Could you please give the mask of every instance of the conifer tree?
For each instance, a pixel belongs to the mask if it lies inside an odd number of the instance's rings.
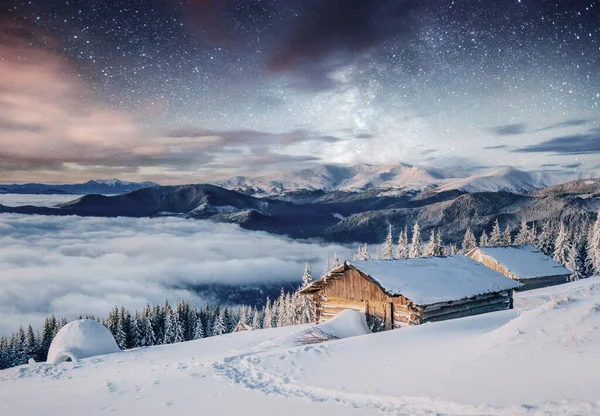
[[[596,221],[594,223],[589,229],[587,241],[586,260],[587,266],[591,274],[600,274],[600,212],[598,212]]]
[[[503,244],[504,246],[508,246],[512,245],[512,239],[510,227],[507,223],[502,239],[503,239]]]
[[[475,237],[470,228],[471,227],[467,227],[464,238],[463,237],[462,248],[463,254],[467,254],[470,251],[477,246],[476,238]]]
[[[525,220],[521,221],[521,226],[517,235],[515,238],[514,244],[517,245],[524,245],[529,243],[530,239],[530,231]]]
[[[408,258],[409,253],[408,234],[407,227],[405,227],[403,231],[400,232],[396,254],[396,259],[401,259]]]
[[[262,328],[260,313],[256,307],[256,305],[253,310],[253,315],[251,325],[252,327],[257,329]]]
[[[204,330],[204,326],[202,320],[203,319],[197,319],[195,325],[193,335],[193,339],[196,340],[200,339],[205,337]]]
[[[432,257],[435,255],[436,243],[435,231],[433,230],[432,229],[430,236],[429,242],[425,245],[422,255],[424,257]]]
[[[569,245],[568,236],[563,222],[561,221],[559,228],[558,234],[555,241],[554,248],[553,259],[562,265],[566,265],[568,256]]]
[[[272,328],[273,326],[273,318],[271,304],[269,297],[267,297],[264,309],[264,316],[262,328]]]
[[[338,251],[334,251],[334,254],[332,264],[332,269],[334,269],[340,266],[340,263],[339,258],[337,252]]]
[[[216,315],[214,320],[212,332],[213,336],[217,336],[222,335],[226,333],[225,318],[224,313],[224,309],[217,315]]]
[[[310,264],[308,262],[306,263],[305,264],[304,271],[302,277],[302,288],[305,288],[309,286],[313,281]]]
[[[449,255],[453,256],[458,255],[459,251],[457,245],[455,244],[451,244],[449,250]]]
[[[413,229],[413,231],[410,248],[409,253],[409,258],[416,258],[420,257],[421,253],[421,239],[419,223],[415,222]]]
[[[435,248],[434,252],[434,256],[444,256],[447,254],[442,239],[441,233],[439,230],[436,234]]]
[[[502,239],[501,232],[498,220],[497,218],[492,229],[489,240],[489,245],[493,247],[502,245]]]
[[[489,246],[488,236],[487,235],[485,231],[486,230],[483,230],[479,241],[479,246],[481,247],[485,247]]]
[[[537,237],[535,246],[539,248],[542,252],[549,256],[552,256],[554,252],[554,231],[551,222],[547,220],[542,224],[542,228],[540,233]]]
[[[392,226],[388,224],[388,232],[384,242],[381,248],[381,254],[380,258],[386,260],[392,260],[393,258],[393,245]]]

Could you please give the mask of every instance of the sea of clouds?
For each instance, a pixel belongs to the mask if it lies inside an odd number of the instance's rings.
[[[15,207],[16,206],[22,206],[27,205],[48,207],[67,202],[79,198],[79,195],[71,195],[51,194],[47,195],[25,194],[4,194],[0,193],[0,205]]]
[[[0,334],[6,334],[27,323],[39,328],[49,313],[72,318],[88,313],[105,316],[115,304],[140,309],[147,303],[176,302],[181,299],[203,306],[206,301],[191,289],[194,285],[210,283],[243,284],[270,283],[299,284],[305,262],[311,262],[316,276],[322,271],[328,257],[336,250],[343,259],[351,254],[350,249],[339,246],[325,246],[316,242],[291,240],[261,232],[243,230],[236,225],[169,217],[159,218],[98,218],[69,216],[65,217],[7,214],[0,214]]]

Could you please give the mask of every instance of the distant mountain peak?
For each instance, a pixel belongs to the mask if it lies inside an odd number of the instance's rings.
[[[595,178],[598,172],[583,173],[563,172],[529,172],[510,166],[497,167],[486,171],[461,176],[445,171],[398,162],[380,165],[363,164],[345,165],[326,164],[308,168],[255,177],[238,176],[216,184],[225,188],[255,195],[278,195],[288,192],[321,190],[326,192],[339,191],[355,192],[370,189],[408,191],[436,188],[440,191],[456,190],[466,192],[499,191],[526,192],[579,179]]]

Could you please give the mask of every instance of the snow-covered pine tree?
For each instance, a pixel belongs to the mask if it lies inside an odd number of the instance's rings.
[[[441,232],[438,230],[436,234],[435,251],[434,255],[437,256],[445,256],[447,255],[447,251],[445,247],[442,239]]]
[[[409,258],[417,258],[421,256],[421,243],[422,243],[421,239],[419,223],[415,222],[413,229],[412,237],[409,252]]]
[[[463,240],[462,245],[462,249],[464,255],[477,246],[477,244],[475,236],[471,230],[470,227],[467,227]]]
[[[456,244],[451,244],[449,248],[449,255],[451,256],[458,255],[459,251],[459,250]]]
[[[224,307],[220,312],[220,313],[216,315],[213,325],[212,332],[213,335],[216,336],[222,335],[226,333],[225,314],[224,316],[225,311]]]
[[[554,250],[554,230],[550,221],[546,220],[542,225],[542,228],[538,236],[534,245],[547,255],[552,257]]]
[[[26,360],[32,358],[37,361],[39,358],[39,345],[38,340],[31,325],[29,325],[26,332],[25,337],[25,350]]]
[[[570,277],[571,281],[579,280],[583,277],[584,263],[578,245],[573,238],[568,247],[568,253],[566,265],[564,266],[572,272]]]
[[[180,321],[175,313],[174,312],[171,316],[172,323],[173,329],[173,343],[177,343],[185,341],[184,330]]]
[[[597,215],[597,219],[589,229],[587,241],[586,259],[587,267],[592,274],[600,274],[600,210]]]
[[[262,328],[262,325],[261,314],[257,308],[258,307],[254,306],[253,311],[253,315],[252,319],[251,324],[252,327],[257,329]]]
[[[485,247],[489,246],[489,242],[488,237],[485,230],[483,230],[481,236],[480,235],[479,246],[481,247]]]
[[[273,318],[272,311],[271,302],[269,297],[267,297],[265,304],[264,311],[263,328],[272,328],[273,326]]]
[[[157,344],[157,340],[153,329],[152,322],[149,316],[144,316],[141,320],[143,323],[143,330],[141,334],[140,346],[152,346]]]
[[[521,221],[521,225],[516,237],[515,236],[514,244],[517,245],[524,245],[529,243],[530,239],[530,231],[525,220]]]
[[[561,221],[558,233],[555,241],[554,248],[553,259],[562,265],[566,265],[567,262],[569,246],[568,235],[565,228],[564,222]]]
[[[431,257],[435,256],[435,249],[436,241],[435,232],[436,231],[432,230],[430,236],[430,238],[428,242],[425,246],[423,250],[422,257]]]
[[[497,218],[492,229],[489,240],[489,245],[493,247],[502,245],[502,237],[498,219]]]
[[[277,306],[276,311],[277,309],[277,317],[276,321],[277,323],[276,327],[281,327],[286,325],[286,318],[287,320],[286,313],[287,309],[286,300],[286,296],[284,291],[282,287],[279,297],[276,302]]]
[[[502,238],[504,247],[505,246],[509,246],[512,245],[512,239],[510,226],[507,224]]]
[[[201,339],[205,337],[204,330],[204,326],[202,320],[203,319],[198,318],[195,325],[193,334],[193,338],[194,340]]]
[[[534,224],[533,222],[529,231],[527,243],[527,244],[534,245],[537,240],[537,230],[535,222]]]
[[[365,244],[361,246],[359,245],[357,253],[354,256],[354,260],[369,260],[370,256],[368,249],[368,245],[366,242]]]
[[[302,278],[302,287],[303,289],[309,286],[313,281],[313,279],[310,265],[307,261],[305,264],[303,273]]]
[[[332,264],[332,269],[334,269],[340,266],[340,263],[339,258],[337,252],[338,251],[334,251],[334,254]]]
[[[392,226],[388,224],[388,232],[385,239],[380,251],[380,258],[386,260],[392,260],[393,258],[393,245]]]
[[[173,313],[170,307],[164,310],[165,314],[163,332],[162,330],[163,335],[162,344],[170,344],[174,342],[175,336],[175,330],[174,325],[176,321],[174,318]]]
[[[403,231],[400,232],[399,236],[397,249],[396,253],[396,257],[397,259],[401,259],[408,258],[409,253],[408,236],[408,231],[406,226]]]

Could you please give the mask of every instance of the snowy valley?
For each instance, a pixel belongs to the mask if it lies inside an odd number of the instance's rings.
[[[0,371],[0,398],[3,413],[24,415],[55,414],[177,415],[194,413],[221,414],[354,415],[375,414],[422,415],[440,414],[449,415],[600,415],[600,399],[597,388],[600,376],[596,369],[600,364],[600,276],[567,284],[515,294],[515,309],[368,335],[359,313],[349,311],[322,325],[322,330],[332,335],[330,342],[306,344],[306,334],[315,330],[313,325],[295,326],[242,332],[171,345],[142,348],[55,365],[37,363]]]

